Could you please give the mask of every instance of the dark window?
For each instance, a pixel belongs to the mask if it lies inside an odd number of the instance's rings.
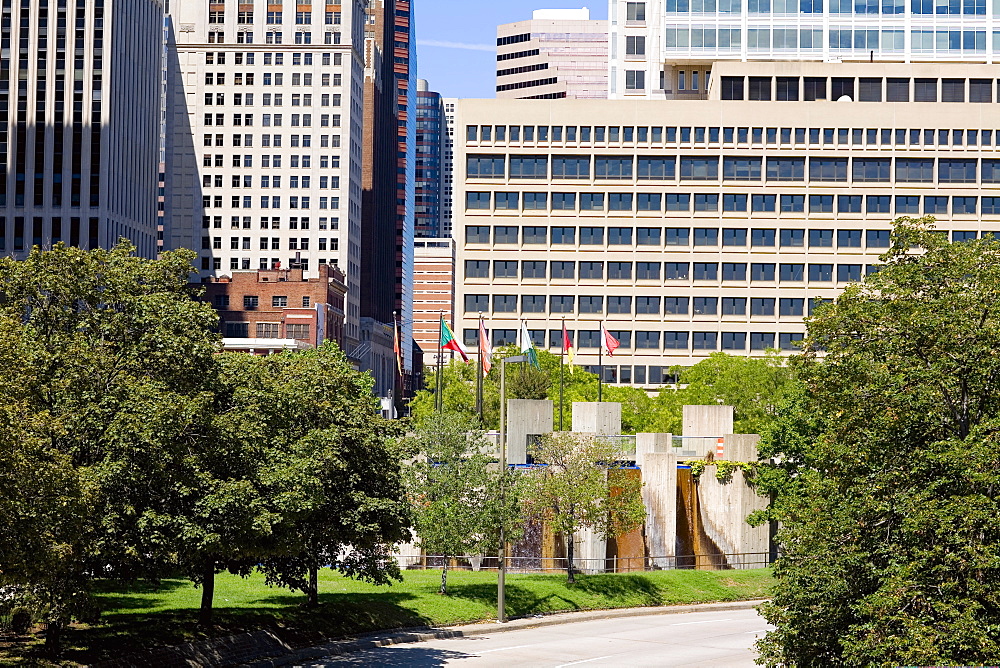
[[[969,79],[969,101],[972,103],[993,103],[993,88],[994,84],[992,79]]]
[[[466,205],[467,209],[479,209],[477,210],[489,209],[491,200],[489,192],[466,192]]]
[[[672,157],[639,157],[638,162],[637,175],[639,180],[671,180],[675,178],[676,174],[676,159]]]
[[[550,313],[572,313],[574,310],[575,300],[575,296],[550,296]]]
[[[530,279],[531,278],[546,278],[547,274],[547,261],[532,261],[526,260],[521,263],[522,268],[521,271],[522,278]]]
[[[832,282],[833,278],[833,264],[809,264],[809,282]]]
[[[468,226],[466,229],[466,243],[490,243],[490,228],[487,226]]]
[[[867,78],[863,77],[859,79],[859,88],[858,101],[865,102],[882,102],[882,78]]]
[[[861,182],[886,182],[890,181],[891,175],[891,160],[887,158],[881,159],[868,158],[864,159],[859,158],[855,158],[852,165],[853,175],[853,180]]]
[[[1000,160],[994,159],[988,159],[984,158],[981,162],[982,180],[983,183],[1000,183]]]
[[[768,181],[803,181],[805,177],[805,158],[768,158],[766,175]]]
[[[772,229],[753,229],[751,232],[751,247],[775,247],[776,231]]]
[[[546,296],[542,295],[523,295],[521,299],[522,303],[521,311],[525,313],[545,313]]]
[[[713,228],[694,228],[694,246],[718,246],[718,230]]]
[[[695,297],[693,300],[693,315],[717,315],[718,307],[718,298],[714,297]]]
[[[784,229],[780,231],[780,247],[804,247],[805,243],[805,231],[801,229]]]
[[[781,212],[803,212],[805,204],[805,195],[780,195],[780,208]]]
[[[603,313],[604,304],[604,300],[602,296],[579,296],[579,313]]]
[[[722,265],[722,277],[723,281],[745,281],[746,277],[747,267],[746,263],[724,263]]]
[[[695,194],[695,211],[718,211],[718,194],[711,193],[709,194]]]
[[[722,297],[722,315],[746,315],[746,298],[732,297]]]
[[[938,179],[940,183],[975,183],[977,180],[977,159],[945,159],[943,158],[938,161]]]
[[[494,228],[494,244],[517,244],[518,242],[519,228],[514,226],[499,226]]]
[[[517,307],[518,297],[515,295],[497,295],[496,293],[493,297],[493,311],[500,313],[511,313],[517,311]]]
[[[948,197],[940,196],[924,196],[924,213],[939,215],[948,213]]]
[[[692,332],[692,348],[696,350],[715,350],[718,348],[717,341],[717,332]]]
[[[599,156],[595,158],[595,178],[600,179],[632,179],[633,175],[633,158],[630,156],[617,156],[607,157]]]
[[[467,294],[465,297],[465,311],[474,313],[477,312],[484,312],[489,310],[489,306],[488,295]]]
[[[744,77],[740,76],[723,76],[721,82],[721,99],[726,100],[745,100],[744,89]]]
[[[668,193],[666,195],[666,211],[690,211],[690,194]]]
[[[636,314],[660,314],[660,297],[652,297],[636,296],[635,310]]]
[[[554,155],[552,158],[552,178],[575,179],[590,179],[590,156],[566,156]]]
[[[758,316],[773,316],[775,313],[775,298],[751,298],[750,302],[751,306],[751,315]]]
[[[666,245],[677,246],[685,246],[689,245],[690,228],[666,228],[665,233],[665,241]]]
[[[755,212],[774,212],[776,207],[776,196],[769,194],[756,194],[751,196],[751,210]]]
[[[886,230],[868,230],[866,234],[866,244],[868,248],[888,248],[890,245],[890,231]]]
[[[774,348],[775,336],[773,333],[750,333],[750,346],[751,350],[765,350]]]
[[[498,261],[494,261],[494,267],[493,272],[494,278],[517,278],[518,261],[496,260]]]
[[[580,227],[580,241],[581,245],[604,245],[604,233],[605,229],[602,227]]]
[[[608,193],[608,207],[610,211],[631,211],[633,208],[633,197],[632,193]]]
[[[771,263],[751,263],[751,281],[775,281],[775,264]]]
[[[664,278],[668,280],[687,280],[689,276],[689,263],[669,262],[664,263]]]
[[[804,338],[804,335],[800,334],[783,333],[779,333],[779,348],[784,351],[799,349],[799,345]]]
[[[938,98],[937,91],[939,81],[935,78],[916,78],[914,81],[914,102],[937,102]]]
[[[862,195],[838,195],[837,204],[837,211],[843,213],[860,213],[862,209]]]
[[[546,227],[532,226],[524,227],[523,234],[523,243],[528,244],[546,244],[548,240],[548,230]]]
[[[784,316],[802,316],[804,312],[804,299],[800,298],[781,298],[779,301],[779,315]]]
[[[724,228],[722,231],[722,246],[727,247],[735,246],[738,247],[745,247],[747,244],[747,230],[739,228]]]
[[[833,230],[829,229],[813,229],[809,231],[809,247],[833,247]]]
[[[689,297],[664,297],[664,315],[687,315],[689,311]]]
[[[996,215],[1000,214],[1000,197],[982,197],[982,214],[987,215]]]
[[[762,101],[771,101],[771,77],[761,77],[749,76],[748,96],[749,100]]]
[[[607,311],[610,314],[631,314],[632,312],[631,302],[632,298],[629,296],[608,296]]]
[[[941,94],[942,102],[950,102],[965,103],[965,79],[946,78],[941,80]]]
[[[576,193],[552,193],[552,210],[576,210]],[[565,243],[573,243],[571,241]],[[559,243],[554,241],[553,243]]]
[[[837,237],[838,247],[843,248],[861,248],[861,230],[838,230]]]
[[[728,193],[723,195],[723,211],[730,212],[743,212],[747,211],[748,196],[745,194],[736,194]]]
[[[896,196],[895,205],[896,214],[900,214],[919,213],[920,209],[920,196]]]
[[[952,197],[952,214],[975,214],[977,207],[977,197],[961,196]]]
[[[465,260],[465,273],[467,278],[489,278],[489,261],[485,260]]]
[[[575,228],[571,227],[555,227],[551,228],[552,245],[571,245],[575,243]]]
[[[809,164],[810,168],[810,180],[824,182],[842,182],[847,181],[847,158],[815,158],[810,158]]]
[[[636,349],[660,349],[660,332],[654,331],[635,331],[636,341]]]
[[[510,156],[510,178],[536,178],[543,179],[548,177],[548,157],[543,155],[535,156]]]
[[[933,182],[934,178],[934,159],[908,159],[896,158],[895,178],[897,182]]]
[[[604,275],[604,262],[586,261],[580,261],[579,276],[582,279],[603,279]]]
[[[746,349],[746,332],[722,332],[721,337],[721,350],[739,350],[741,351]]]
[[[608,262],[608,279],[632,279],[632,262]]]
[[[667,332],[663,332],[663,341],[665,349],[688,349],[688,332],[675,332],[669,331]],[[653,382],[653,376],[652,369],[656,369],[658,367],[651,367],[651,374],[650,381]]]
[[[868,195],[866,204],[867,212],[872,213],[889,213],[891,205],[891,197],[887,195],[876,196]]]
[[[693,276],[694,280],[714,281],[718,280],[718,263],[711,263],[695,262],[693,265]]]
[[[524,210],[548,210],[548,194],[541,192],[526,192],[524,195]],[[527,238],[524,243],[528,243]]]
[[[977,233],[974,231],[953,231],[952,234],[952,242],[959,243],[971,241],[977,239]]]
[[[681,156],[681,180],[717,180],[719,176],[718,172],[719,166],[718,158]]]
[[[862,272],[862,265],[858,264],[841,264],[837,266],[837,282],[858,282],[861,280]]]
[[[661,266],[659,262],[636,262],[636,279],[656,280],[660,280],[660,272]]]
[[[580,210],[604,210],[604,193],[580,193]]]
[[[636,239],[637,245],[650,246],[658,246],[661,244],[662,230],[661,228],[650,228],[640,227],[636,229]]]
[[[467,158],[467,176],[471,178],[503,178],[505,174],[504,164],[505,160],[503,155],[469,155]]]
[[[825,77],[804,77],[803,88],[803,101],[827,100],[826,86],[827,82]]]
[[[776,94],[775,99],[779,101],[799,101],[799,77],[776,77]]]
[[[886,82],[886,102],[910,102],[910,80],[907,78],[888,78]]]
[[[793,264],[779,264],[779,278],[781,282],[800,282],[804,280],[804,264],[795,263]]]
[[[620,228],[614,227],[608,229],[608,241],[609,245],[632,245],[632,236],[633,228]]]
[[[516,192],[495,192],[495,210],[519,210],[520,206],[520,193]]]
[[[662,195],[659,193],[639,193],[637,196],[637,211],[662,211]]]
[[[727,180],[757,181],[761,179],[762,159],[760,158],[723,157],[723,177]]]

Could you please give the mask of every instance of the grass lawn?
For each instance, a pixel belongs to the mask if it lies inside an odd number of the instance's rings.
[[[406,571],[403,582],[381,587],[353,581],[330,571],[320,572],[320,607],[309,611],[301,606],[304,597],[296,592],[267,587],[258,574],[245,579],[227,574],[217,576],[215,598],[216,627],[207,631],[196,626],[201,590],[181,578],[124,590],[105,588],[99,595],[104,612],[100,624],[75,628],[66,635],[67,650],[63,659],[85,663],[156,645],[173,644],[266,627],[274,629],[294,645],[307,645],[324,639],[378,630],[427,625],[440,625],[496,619],[496,572],[448,571],[449,596],[437,595],[441,571]],[[618,608],[738,600],[766,597],[773,580],[769,569],[752,570],[708,571],[673,570],[643,573],[580,575],[575,585],[567,585],[565,574],[509,574],[507,580],[507,611],[511,617],[556,611]],[[0,664],[18,664],[25,660],[24,647],[0,647]]]

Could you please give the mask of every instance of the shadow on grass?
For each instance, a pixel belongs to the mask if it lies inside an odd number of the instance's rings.
[[[189,588],[193,586],[189,580],[172,578],[158,581],[138,581],[125,585],[111,581],[96,581],[94,588],[94,593],[102,608],[110,608],[126,610],[142,610],[156,607],[166,598],[167,594],[183,588]],[[157,594],[163,595],[157,598]]]
[[[557,594],[542,595],[520,586],[513,582],[508,581],[505,588],[507,613],[512,616],[519,616],[559,609],[573,610],[579,608],[578,603]],[[493,583],[481,584],[453,584],[448,586],[449,598],[462,598],[478,602],[490,606],[495,605],[497,600],[497,585]],[[562,605],[555,602],[561,601]]]
[[[264,629],[270,630],[292,646],[301,647],[319,643],[328,639],[381,630],[429,625],[429,620],[401,605],[415,596],[404,592],[387,592],[362,596],[351,594],[321,594],[319,607],[310,609],[303,606],[303,597],[293,595],[264,598],[269,607],[214,608],[214,625],[206,630],[197,624],[198,611],[194,609],[116,614],[108,617],[104,623],[90,627],[73,629],[66,639],[68,647],[63,658],[84,664],[160,646],[174,645],[216,637]],[[283,608],[273,608],[274,603],[285,604]]]
[[[655,583],[645,576],[632,574],[628,575],[620,574],[596,574],[592,575],[577,576],[575,584],[569,586],[575,590],[579,590],[614,601],[626,602],[632,605],[652,605],[660,603],[662,599],[661,590]]]

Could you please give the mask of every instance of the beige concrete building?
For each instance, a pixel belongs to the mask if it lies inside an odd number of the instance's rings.
[[[715,63],[706,100],[553,101],[463,100],[457,107],[455,236],[457,241],[456,329],[470,346],[475,342],[479,312],[486,313],[495,344],[514,341],[522,319],[538,345],[559,351],[563,318],[572,335],[578,364],[596,366],[601,321],[622,343],[612,358],[604,357],[606,380],[654,388],[664,382],[670,365],[692,365],[715,351],[761,356],[768,349],[794,350],[814,299],[832,299],[848,284],[871,272],[888,245],[892,219],[933,213],[943,231],[956,241],[1000,232],[1000,157],[997,106],[997,68],[988,64]]]
[[[497,97],[509,99],[606,99],[608,91],[608,22],[590,20],[589,11],[585,8],[577,10],[535,10],[532,19],[498,26],[497,35]]]

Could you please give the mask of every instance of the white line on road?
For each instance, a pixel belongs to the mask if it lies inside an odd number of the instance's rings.
[[[608,655],[605,656],[588,659],[567,663],[558,665],[554,668],[565,668],[569,666],[572,666],[590,662],[599,661],[605,659],[611,658],[616,655]]]
[[[507,647],[497,648],[485,650],[474,650],[473,653],[479,655],[477,654],[482,654],[495,652],[500,651],[505,651],[535,646],[532,644],[527,644],[525,645],[513,646]]]
[[[699,621],[679,623],[670,624],[670,626],[690,625],[699,624],[715,623],[719,622],[732,621],[729,617],[725,619],[718,619]]]

